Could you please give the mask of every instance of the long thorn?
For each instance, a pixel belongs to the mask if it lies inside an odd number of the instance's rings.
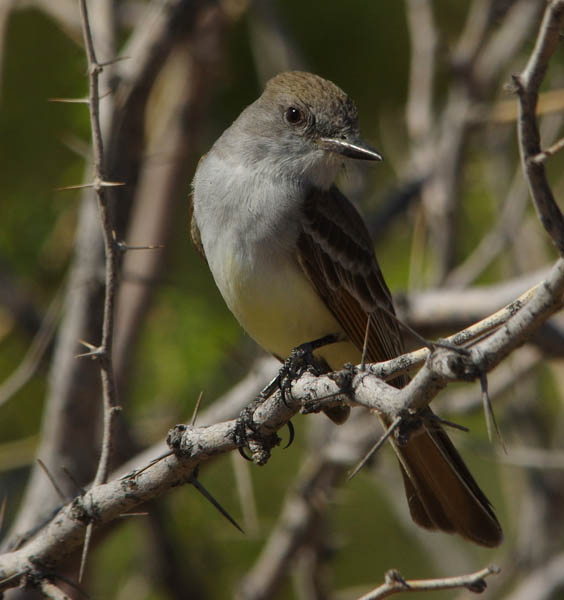
[[[80,492],[78,493],[83,493],[83,488],[81,487],[76,479],[70,471],[66,466],[62,465],[61,468],[62,471],[75,487],[76,491]]]
[[[55,479],[50,472],[47,467],[41,459],[37,457],[36,461],[37,463],[46,475],[59,497],[64,504],[66,501],[66,496],[58,485]]]
[[[137,470],[135,470],[121,477],[122,480],[128,479],[132,479],[138,476],[142,473],[150,468],[162,460],[174,454],[175,453],[171,450],[162,454],[156,458],[152,460],[145,466]]]
[[[459,346],[447,341],[438,340],[432,341],[428,340],[422,336],[410,326],[395,315],[395,313],[383,306],[378,306],[379,309],[397,322],[397,324],[411,335],[420,343],[431,351],[436,347],[448,349],[463,355],[467,355],[470,353],[466,348]]]
[[[369,313],[368,315],[365,333],[363,345],[361,364],[361,371],[365,371],[366,360],[368,343],[369,335],[372,313]]]
[[[83,578],[91,540],[93,529],[93,525],[91,521],[87,526],[85,532],[84,543],[82,552],[80,566],[79,570],[78,583],[82,583]]]
[[[445,419],[435,414],[434,414],[426,419],[432,427],[433,424],[436,423],[467,433],[471,430],[467,427],[458,423]]]
[[[203,395],[203,390],[202,390],[199,395],[194,410],[191,421],[191,426],[194,427],[195,425],[200,406]]]
[[[488,383],[486,373],[481,373],[480,380],[482,395],[482,400],[485,417],[488,437],[491,444],[493,436],[492,431],[492,423],[505,455],[507,451],[503,437],[498,426],[488,392]]]
[[[403,419],[400,415],[394,420],[390,426],[386,431],[372,447],[364,457],[347,477],[349,481],[356,476],[356,475],[364,466],[368,460],[372,457],[374,453],[378,451],[385,442],[393,433],[401,423]]]
[[[192,477],[189,482],[220,512],[228,521],[242,533],[244,534],[245,532],[223,507],[219,503],[195,477]]]

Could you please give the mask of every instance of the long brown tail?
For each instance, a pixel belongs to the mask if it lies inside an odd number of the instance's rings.
[[[412,518],[419,525],[428,529],[437,529],[451,533],[456,533],[478,544],[489,547],[495,547],[503,541],[502,530],[489,501],[476,482],[444,430],[435,422],[429,425],[429,419],[433,417],[433,412],[429,409],[424,412],[424,424],[412,434],[405,445],[401,445],[394,439],[393,444],[400,463],[408,502]]]

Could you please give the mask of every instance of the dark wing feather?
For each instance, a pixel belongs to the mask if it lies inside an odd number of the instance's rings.
[[[328,191],[313,189],[307,197],[303,209],[303,227],[298,240],[298,259],[304,271],[353,344],[359,348],[363,347],[368,316],[371,315],[367,352],[367,358],[371,363],[394,358],[403,352],[403,343],[397,322],[380,308],[385,308],[390,314],[394,311],[391,297],[375,257],[370,236],[362,219],[357,210],[334,185]]]
[[[315,189],[307,196],[303,209],[303,226],[298,241],[298,260],[307,276],[354,345],[359,349],[363,347],[367,320],[371,316],[367,348],[367,360],[373,362],[394,358],[403,352],[403,344],[397,321],[391,316],[394,312],[391,296],[374,255],[371,238],[358,212],[342,193],[334,186],[327,191]],[[422,427],[412,435],[407,444],[400,445],[392,440],[401,465],[410,510],[413,520],[423,527],[457,533],[477,543],[487,546],[497,546],[503,538],[501,528],[488,500],[477,484],[445,432],[433,419],[433,412],[428,408],[422,411]],[[398,377],[392,383],[400,387],[407,381],[407,377]]]

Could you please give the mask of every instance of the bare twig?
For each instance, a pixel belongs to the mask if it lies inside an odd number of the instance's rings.
[[[102,449],[94,484],[104,483],[107,478],[111,453],[113,426],[118,410],[112,363],[112,348],[114,328],[114,308],[117,289],[119,250],[117,246],[111,212],[105,193],[105,186],[113,184],[105,181],[104,152],[99,112],[99,98],[98,79],[103,67],[97,62],[88,16],[86,0],[80,0],[80,4],[89,75],[89,104],[92,133],[93,154],[95,177],[95,187],[103,230],[106,262],[104,313],[101,344],[98,348],[96,357],[100,365],[104,403],[104,419]]]
[[[531,300],[543,284],[541,283],[526,291],[518,298],[501,309],[471,326],[446,338],[446,342],[456,345],[470,344],[475,340],[498,329],[502,325]],[[393,378],[400,372],[405,373],[418,366],[422,365],[429,355],[429,348],[422,348],[402,356],[370,366],[368,371],[386,380]]]
[[[93,148],[94,184],[102,226],[105,252],[105,294],[101,344],[93,354],[99,363],[102,383],[103,403],[103,429],[101,449],[94,485],[105,484],[108,475],[113,443],[113,432],[118,411],[117,396],[112,361],[112,350],[114,330],[115,303],[118,284],[119,248],[116,242],[112,214],[105,191],[106,187],[120,185],[105,180],[104,150],[99,110],[99,76],[103,68],[98,62],[94,48],[87,7],[86,0],[80,0],[80,6],[89,77],[89,106]],[[93,525],[89,522],[86,531],[79,574],[79,583],[82,579],[93,529]]]
[[[555,200],[547,179],[544,165],[534,159],[542,152],[536,114],[538,91],[548,68],[549,61],[560,42],[560,29],[564,20],[564,0],[551,0],[546,9],[534,49],[524,71],[513,78],[516,85],[519,99],[519,117],[518,124],[519,146],[523,168],[539,218],[561,254],[564,254],[564,218]]]
[[[461,588],[465,588],[472,592],[479,593],[483,592],[486,587],[485,577],[501,572],[499,568],[492,565],[474,573],[455,577],[450,577],[439,579],[413,580],[404,580],[402,576],[396,571],[387,571],[385,579],[385,583],[367,594],[362,596],[359,600],[379,600],[390,596],[397,593],[404,593]]]
[[[545,162],[547,158],[552,156],[564,148],[564,138],[562,138],[532,158],[530,159],[537,164]]]

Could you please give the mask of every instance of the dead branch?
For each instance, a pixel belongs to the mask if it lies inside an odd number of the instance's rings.
[[[115,237],[113,218],[106,194],[105,160],[99,109],[99,76],[103,68],[96,57],[87,9],[86,0],[80,0],[80,4],[89,76],[89,106],[92,135],[95,191],[102,225],[105,253],[105,293],[101,344],[91,349],[88,355],[97,360],[100,366],[103,397],[103,434],[102,449],[94,482],[95,485],[105,483],[107,478],[113,441],[113,432],[117,409],[117,397],[112,360],[115,308],[118,280],[118,264],[119,250]]]
[[[103,236],[105,260],[105,285],[101,343],[97,346],[93,346],[87,342],[83,342],[90,350],[85,355],[96,360],[100,368],[103,403],[103,422],[101,451],[93,485],[105,484],[108,476],[113,449],[116,421],[119,410],[113,363],[113,345],[120,249],[117,242],[113,215],[106,192],[113,184],[106,179],[106,168],[100,116],[100,106],[99,77],[104,68],[97,58],[92,35],[86,0],[79,0],[89,77],[89,108],[93,151],[94,183]],[[109,19],[108,28],[104,37],[105,45],[113,48],[113,10],[109,3],[101,3],[104,18]],[[88,552],[92,531],[92,522],[86,528],[83,552],[78,581],[81,583]]]
[[[480,593],[484,591],[486,587],[485,577],[500,572],[499,568],[494,566],[490,566],[475,573],[455,577],[451,577],[439,579],[415,580],[405,580],[398,572],[393,570],[386,572],[385,583],[380,586],[357,600],[379,600],[390,596],[397,593],[404,593],[462,588],[465,588],[474,593]]]
[[[522,165],[539,218],[561,254],[564,254],[564,218],[555,200],[549,185],[543,163],[534,159],[542,152],[536,114],[538,92],[547,70],[550,59],[560,43],[560,31],[564,18],[564,3],[560,0],[551,0],[546,10],[533,52],[523,72],[513,78],[516,85],[519,99],[519,116],[518,123],[519,145]]]

